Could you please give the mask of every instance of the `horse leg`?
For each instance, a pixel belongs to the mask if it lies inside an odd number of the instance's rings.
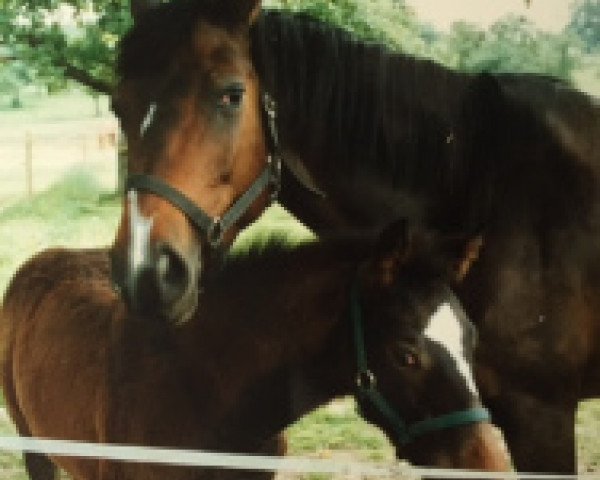
[[[31,480],[55,480],[57,477],[57,469],[48,457],[42,454],[26,452],[24,458],[26,470]]]
[[[560,403],[550,403],[524,392],[510,391],[502,394],[486,403],[492,412],[494,423],[502,429],[507,444],[513,459],[515,470],[523,472],[541,472],[574,474],[576,470],[575,435],[575,415],[577,404],[577,400],[571,400]]]
[[[4,356],[1,363],[2,386],[7,407],[9,411],[19,435],[25,437],[31,437],[31,433],[27,422],[20,408],[16,395],[12,364],[12,346],[5,346]],[[57,476],[57,468],[46,455],[29,452],[25,452],[23,456],[26,470],[31,480],[54,480]],[[5,331],[10,324],[5,323],[2,326]],[[9,338],[7,332],[3,331],[5,336],[4,341]],[[3,322],[7,322],[9,320],[0,316]]]

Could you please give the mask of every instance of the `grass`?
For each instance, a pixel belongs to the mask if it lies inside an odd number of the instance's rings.
[[[368,461],[384,461],[393,459],[394,454],[392,446],[376,427],[366,423],[360,418],[356,410],[356,404],[350,397],[334,401],[330,404],[320,408],[301,419],[288,429],[290,451],[297,455],[310,455],[325,458],[330,457],[335,450],[355,453],[357,459]]]
[[[6,207],[0,211],[0,292],[4,291],[9,280],[19,265],[35,253],[52,246],[61,246],[77,248],[107,245],[112,241],[119,217],[120,203],[113,195],[107,194],[98,186],[91,173],[81,170],[69,174],[48,190],[36,195],[31,200],[21,200]]]

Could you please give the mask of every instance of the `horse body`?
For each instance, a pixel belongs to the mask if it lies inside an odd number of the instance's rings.
[[[345,195],[336,195],[345,182],[367,182],[384,189],[408,189],[430,200],[431,220],[442,229],[460,234],[482,232],[486,238],[477,262],[459,291],[480,332],[482,340],[478,350],[478,370],[485,398],[505,432],[518,470],[574,472],[574,412],[579,399],[600,394],[597,335],[600,252],[598,248],[600,184],[600,107],[589,98],[554,80],[533,75],[476,76],[452,72],[428,61],[390,53],[380,47],[360,45],[344,33],[314,21],[275,12],[264,15],[254,31],[255,61],[262,81],[274,92],[282,120],[282,145],[324,195],[316,195],[297,182],[298,175],[284,176],[281,201],[285,207],[319,234],[340,226],[360,227],[381,221],[376,215],[358,216]],[[314,91],[312,107],[322,109],[323,119],[313,144],[300,141],[297,119],[320,122],[317,115],[291,100]],[[288,57],[302,60],[290,68]],[[362,55],[361,50],[371,49],[371,55]],[[324,65],[336,65],[326,72]]]
[[[458,363],[468,362],[473,345],[472,326],[461,316],[445,319],[459,327],[456,338],[459,348],[447,349],[439,335],[429,332],[438,305],[452,300],[445,282],[451,283],[456,259],[426,237],[393,234],[375,248],[371,242],[351,240],[302,247],[293,251],[271,247],[262,254],[251,252],[247,257],[233,258],[207,279],[202,304],[192,319],[176,327],[163,319],[130,315],[111,285],[107,250],[49,250],[33,258],[18,271],[7,291],[1,318],[6,341],[2,366],[3,384],[9,411],[22,435],[100,442],[247,452],[274,449],[268,440],[301,415],[335,396],[356,392],[357,361],[349,312],[353,289],[359,287],[358,303],[363,313],[365,352],[381,393],[408,423],[479,405],[478,394],[467,370],[457,370]],[[509,467],[506,453],[489,423],[476,423],[432,432],[405,446],[397,435],[396,425],[363,397],[359,401],[364,417],[382,427],[400,451],[419,463],[503,470]],[[61,457],[50,459],[78,479],[209,478],[236,473]],[[41,455],[26,454],[26,464],[33,480],[52,478],[53,464]]]

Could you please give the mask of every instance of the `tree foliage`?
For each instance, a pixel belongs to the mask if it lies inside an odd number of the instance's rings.
[[[366,40],[383,43],[397,50],[414,54],[428,54],[430,48],[428,34],[432,33],[421,25],[414,11],[401,0],[372,0],[368,1],[354,0],[269,0],[265,5],[289,10],[306,12],[324,21],[341,27]]]
[[[264,6],[305,11],[323,20],[340,26],[365,39],[384,43],[400,51],[435,58],[450,66],[469,71],[533,71],[567,78],[575,64],[574,35],[560,36],[537,31],[524,19],[513,16],[505,17],[486,32],[464,22],[456,23],[448,35],[438,32],[431,26],[421,23],[412,9],[399,0],[264,0]],[[75,80],[97,92],[108,93],[114,82],[114,66],[118,41],[131,24],[130,0],[4,0],[0,0],[0,47],[10,47],[20,63],[26,65],[32,78],[44,81],[51,86],[60,87],[68,79]],[[582,35],[598,20],[597,10],[600,0],[576,0],[580,3],[573,17],[572,32],[578,24],[577,34]],[[136,5],[156,2],[161,0],[131,0]],[[7,68],[7,63],[0,63],[0,73]],[[594,27],[593,32],[599,35],[600,29]]]
[[[108,93],[114,80],[113,75],[117,41],[131,24],[128,0],[0,0],[0,42],[13,48],[19,59],[26,62],[34,68],[37,77],[51,84],[66,78],[74,80],[99,92]]]
[[[568,33],[549,33],[535,28],[533,24],[523,17],[509,14],[496,22],[486,31],[466,22],[458,22],[453,25],[450,34],[444,39],[445,47],[442,57],[446,63],[463,71],[478,72],[484,71],[495,72],[526,72],[550,75],[564,79],[569,79],[580,58],[579,40],[573,35]]]
[[[584,43],[588,52],[600,52],[600,0],[577,0],[572,9],[572,16],[568,29],[578,35]]]

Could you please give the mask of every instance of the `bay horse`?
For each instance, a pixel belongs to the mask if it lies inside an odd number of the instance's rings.
[[[208,98],[214,98],[219,79],[235,77],[246,88],[238,98],[240,105],[256,109],[255,118],[263,116],[262,138],[255,140],[284,159],[279,202],[318,235],[338,228],[372,226],[386,220],[385,213],[358,215],[340,191],[355,183],[414,192],[430,201],[430,222],[451,235],[485,237],[484,247],[458,292],[482,337],[477,352],[477,378],[484,397],[504,431],[517,468],[526,471],[575,472],[574,413],[579,400],[600,394],[600,351],[598,347],[600,266],[598,206],[600,170],[600,111],[597,102],[561,82],[536,75],[464,74],[427,60],[390,51],[381,45],[361,42],[344,31],[303,15],[268,11],[259,13],[259,1],[228,0],[226,18],[207,18],[206,10],[218,2],[181,0],[149,10],[121,44],[121,84],[116,99],[126,90],[139,112],[149,111],[155,96],[145,93],[147,82],[162,84],[162,97],[177,95],[187,116],[180,117],[168,102],[147,141],[150,152],[170,152],[170,157],[146,168],[195,201],[201,189],[191,183],[209,181],[222,164],[208,156],[202,168],[169,141],[183,131],[177,119],[210,112]],[[153,214],[154,226],[168,222],[175,234],[168,236],[164,228],[152,230],[153,239],[177,251],[197,250],[197,230],[174,206],[164,220]],[[245,75],[210,73],[205,51],[230,51],[231,42],[248,55]],[[117,238],[113,257],[117,284],[122,288],[133,283],[127,267],[129,240],[124,233]],[[153,305],[155,288],[125,289],[128,303]],[[140,126],[143,114],[134,114],[118,110],[122,123]],[[196,271],[196,254],[189,263],[174,261],[178,272]],[[200,39],[218,26],[223,40]],[[180,311],[164,309],[175,322],[184,318]],[[143,201],[167,204],[153,193]],[[192,131],[205,132],[207,125],[198,121]],[[121,232],[132,230],[125,216]],[[180,286],[182,275],[168,274]],[[231,52],[218,58],[237,58]],[[247,12],[243,19],[233,12]],[[207,85],[206,78],[217,78]]]
[[[506,448],[480,402],[471,366],[476,333],[452,292],[461,271],[470,264],[469,247],[401,219],[389,227],[377,240],[351,237],[311,243],[292,248],[273,241],[257,251],[228,256],[222,269],[212,270],[204,283],[203,301],[190,320],[177,326],[159,317],[140,317],[130,313],[112,287],[108,251],[51,249],[34,256],[17,271],[8,288],[2,308],[2,379],[8,410],[21,435],[98,442],[246,452],[256,452],[281,429],[320,404],[340,395],[355,394],[363,418],[381,427],[401,454],[417,464],[504,471],[511,467]],[[78,479],[170,479],[229,478],[229,472],[63,457],[26,453],[24,458],[31,480],[52,479],[57,465]]]
[[[180,27],[168,9],[162,19],[146,14],[141,7],[135,10],[146,28],[153,26],[165,34],[164,41],[158,37],[149,42],[134,29],[127,37],[118,67],[119,82],[112,99],[112,108],[118,116],[128,144],[128,199],[112,253],[114,282],[134,307],[151,312],[160,311],[164,317],[177,321],[189,318],[195,311],[200,273],[204,262],[210,264],[212,247],[230,244],[238,231],[263,210],[277,192],[279,172],[278,156],[271,153],[264,138],[266,123],[260,115],[262,99],[249,55],[248,26],[251,18],[257,14],[254,2],[225,0],[198,3],[202,26],[189,37],[188,26],[182,26],[186,40],[178,34]],[[159,58],[165,49],[170,51],[180,46],[180,60],[164,71],[155,71],[153,62],[146,62],[153,50]],[[137,302],[137,292],[143,292],[146,301]],[[147,52],[139,57],[139,50]]]

